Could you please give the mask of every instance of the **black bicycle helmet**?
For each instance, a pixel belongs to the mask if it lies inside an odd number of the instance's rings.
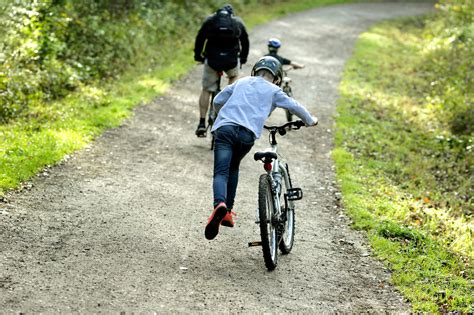
[[[275,58],[271,56],[265,56],[263,57],[262,57],[257,61],[253,67],[251,72],[251,76],[255,76],[258,71],[264,69],[269,71],[275,78],[274,83],[279,86],[280,86],[282,79],[282,67],[280,62]]]

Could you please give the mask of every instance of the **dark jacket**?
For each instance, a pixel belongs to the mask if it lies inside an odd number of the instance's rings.
[[[210,66],[215,59],[219,58],[219,55],[225,54],[226,58],[235,59],[228,62],[236,62],[239,57],[241,64],[246,63],[249,51],[249,45],[248,34],[242,19],[236,16],[231,16],[237,29],[237,32],[235,37],[231,39],[222,40],[222,38],[216,38],[213,34],[213,19],[216,13],[207,18],[202,25],[196,37],[194,51],[194,59],[197,61],[202,62],[207,59]],[[218,70],[228,70],[226,69],[215,69]]]

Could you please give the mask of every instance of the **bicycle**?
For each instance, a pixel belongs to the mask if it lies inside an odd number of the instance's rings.
[[[302,189],[293,187],[290,175],[288,164],[282,160],[281,156],[277,151],[276,133],[283,137],[287,132],[287,130],[297,130],[305,125],[303,121],[299,120],[286,123],[280,126],[264,126],[265,129],[269,130],[269,142],[271,146],[271,150],[256,152],[254,155],[254,161],[262,161],[266,172],[259,177],[257,218],[256,223],[259,224],[261,240],[260,242],[250,242],[248,246],[261,246],[266,267],[269,271],[276,269],[278,256],[278,247],[283,254],[289,254],[293,247],[295,231],[295,208],[294,201],[303,199],[303,193]]]
[[[290,84],[292,81],[293,80],[289,77],[288,76],[288,72],[295,68],[291,67],[285,67],[283,70],[282,89],[289,97],[293,97],[293,93]],[[290,122],[291,122],[293,118],[293,114],[290,111],[286,110],[285,109],[287,121]]]
[[[223,75],[223,71],[221,71],[217,73],[218,77],[217,82],[216,80],[217,87],[216,91],[211,92],[211,97],[210,104],[208,112],[208,125],[206,129],[206,133],[207,135],[207,130],[212,130],[212,127],[217,115],[213,107],[213,101],[215,97],[221,90],[220,85],[221,87],[221,79]],[[211,148],[209,149],[214,150],[214,146],[215,138],[214,136],[211,132]]]

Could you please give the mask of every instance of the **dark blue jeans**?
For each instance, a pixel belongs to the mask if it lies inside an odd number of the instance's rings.
[[[214,157],[214,174],[213,181],[214,203],[214,208],[220,202],[225,202],[228,209],[232,209],[234,204],[238,181],[240,163],[242,159],[250,150],[254,144],[255,138],[254,133],[244,127],[235,125],[225,125],[214,131],[215,138]]]

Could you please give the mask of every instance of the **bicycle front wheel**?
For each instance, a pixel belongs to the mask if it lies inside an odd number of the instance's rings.
[[[277,225],[274,218],[275,211],[274,206],[273,195],[271,187],[271,178],[266,174],[261,175],[259,180],[258,201],[259,209],[260,231],[262,243],[262,250],[265,264],[268,270],[274,270],[277,264],[277,258],[278,244]]]

